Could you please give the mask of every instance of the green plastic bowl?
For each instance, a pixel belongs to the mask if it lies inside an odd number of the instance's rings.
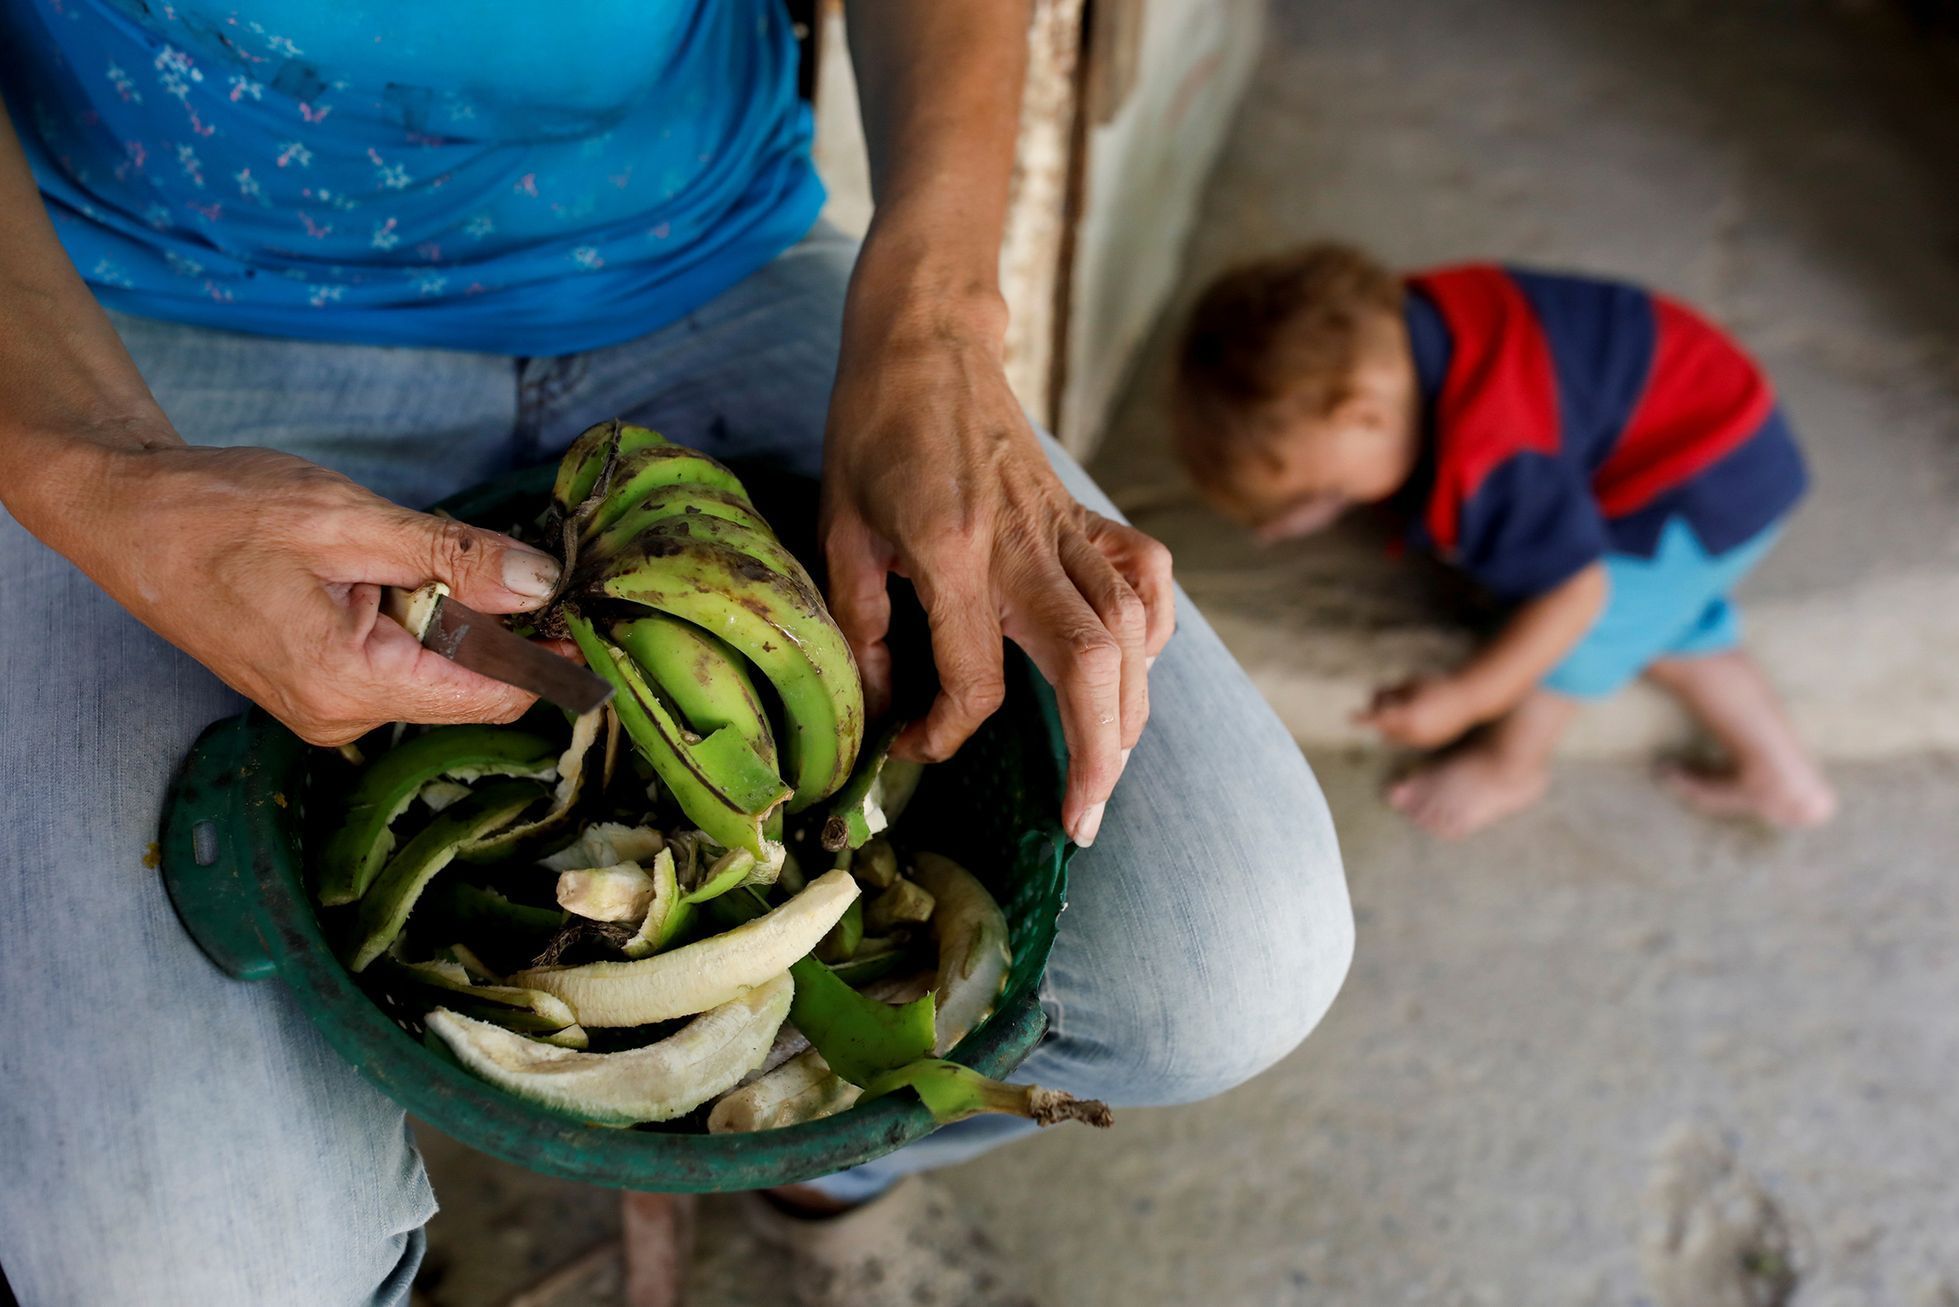
[[[325,941],[308,892],[303,834],[313,751],[263,710],[254,709],[208,727],[180,766],[167,798],[161,834],[162,874],[176,911],[198,945],[223,972],[242,981],[282,980],[331,1045],[370,1082],[421,1120],[479,1150],[538,1172],[617,1188],[666,1192],[734,1191],[792,1183],[864,1163],[921,1138],[934,1128],[928,1113],[908,1096],[886,1098],[820,1121],[753,1134],[695,1134],[589,1126],[529,1104],[479,1079],[424,1043],[356,983]],[[1037,993],[1066,893],[1066,865],[1073,851],[1060,828],[1058,799],[1066,754],[1052,694],[1025,658],[1010,653],[1008,701],[953,760],[928,770],[903,826],[935,832],[930,846],[965,863],[996,894],[1008,918],[1014,957],[1006,988],[993,1014],[952,1051],[953,1058],[995,1078],[1007,1076],[1041,1040],[1047,1024]],[[548,493],[555,467],[525,471],[447,501],[440,507],[463,519],[501,528],[532,516]]]

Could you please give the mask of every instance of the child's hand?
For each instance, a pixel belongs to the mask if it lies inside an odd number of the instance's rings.
[[[1358,724],[1373,728],[1392,741],[1412,748],[1435,748],[1451,742],[1475,724],[1477,716],[1458,682],[1450,678],[1417,677],[1376,691],[1368,708],[1354,716]]]

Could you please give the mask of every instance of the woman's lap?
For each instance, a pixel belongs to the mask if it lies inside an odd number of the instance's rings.
[[[235,696],[121,612],[74,571],[0,516],[0,589],[6,593],[3,774],[31,779],[0,798],[0,841],[9,869],[0,921],[0,977],[11,999],[0,1025],[0,1153],[11,1159],[0,1201],[0,1259],[26,1302],[128,1297],[146,1302],[349,1301],[399,1301],[433,1202],[398,1111],[339,1064],[277,987],[226,981],[194,951],[145,862],[168,772],[203,724],[236,708]],[[1353,944],[1344,883],[1323,799],[1291,741],[1199,615],[1180,597],[1179,632],[1151,674],[1153,719],[1112,802],[1100,841],[1080,855],[1046,994],[1057,1031],[1026,1068],[1042,1081],[1134,1105],[1199,1099],[1244,1079],[1290,1050],[1332,1002]],[[418,505],[513,466],[550,459],[587,423],[624,414],[720,454],[815,472],[851,246],[822,231],[753,279],[681,322],[618,348],[553,361],[311,345],[120,321],[163,407],[192,442],[284,447],[340,469],[400,501]],[[985,1148],[1001,1136],[983,1129],[937,1137],[890,1169],[934,1166]],[[1050,447],[1071,490],[1102,512],[1114,512],[1078,467]]]

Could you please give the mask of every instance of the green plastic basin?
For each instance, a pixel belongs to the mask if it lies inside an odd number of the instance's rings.
[[[308,889],[305,810],[338,796],[313,792],[309,771],[315,752],[260,709],[215,723],[198,739],[172,782],[161,827],[162,875],[179,917],[212,962],[239,982],[283,982],[332,1046],[372,1084],[428,1124],[482,1151],[541,1173],[625,1189],[670,1192],[732,1191],[792,1183],[870,1161],[932,1131],[930,1115],[907,1096],[884,1099],[824,1120],[767,1132],[715,1135],[593,1127],[535,1107],[471,1075],[411,1033],[411,1014],[391,1015],[344,969],[322,934]],[[994,891],[1008,918],[1015,959],[996,1012],[953,1050],[952,1057],[996,1078],[1009,1075],[1046,1033],[1037,991],[1065,899],[1070,846],[1059,825],[1059,798],[1065,751],[1051,691],[1023,658],[1010,652],[1008,701],[953,761],[930,769],[902,825],[931,833],[929,847],[962,861]],[[548,493],[555,467],[528,470],[446,502],[440,507],[463,519],[501,528],[534,515]]]

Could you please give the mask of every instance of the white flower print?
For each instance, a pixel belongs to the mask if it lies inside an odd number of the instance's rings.
[[[267,48],[273,53],[290,58],[296,58],[303,54],[302,50],[287,37],[274,35],[267,38]]]
[[[496,231],[493,219],[488,214],[480,214],[472,217],[465,223],[464,230],[465,234],[475,239],[481,240]]]
[[[244,167],[235,174],[233,178],[239,189],[240,195],[245,198],[256,199],[262,198],[262,187],[258,180],[252,176],[250,167]]]
[[[308,304],[316,308],[324,307],[329,303],[338,301],[343,298],[345,287],[316,285],[308,286]]]
[[[246,98],[256,101],[263,101],[264,85],[241,74],[233,74],[228,80],[231,89],[228,98],[234,103]]]
[[[308,198],[316,198],[336,211],[343,212],[351,211],[358,207],[358,203],[349,197],[326,188],[313,189],[307,188],[302,190],[302,195]]]
[[[167,265],[177,275],[189,278],[198,278],[204,271],[204,265],[176,251],[165,251],[164,256]]]
[[[290,163],[297,163],[303,167],[310,167],[312,155],[304,144],[295,141],[281,144],[275,160],[276,166],[284,169]]]
[[[178,163],[185,176],[197,187],[201,189],[205,186],[202,170],[202,164],[193,147],[187,144],[180,144],[176,151]]]
[[[592,246],[580,246],[571,251],[571,258],[579,267],[589,271],[594,271],[604,267],[604,261],[598,249]]]
[[[115,87],[120,99],[126,103],[142,103],[142,97],[128,73],[113,62],[106,69],[106,75]]]
[[[412,182],[412,178],[403,165],[387,163],[376,149],[370,147],[367,152],[368,157],[376,169],[378,183],[390,189],[399,190],[406,189]]]
[[[159,76],[159,80],[166,93],[182,101],[187,101],[191,84],[203,80],[203,72],[196,68],[192,59],[186,53],[166,45],[154,60],[154,66]]]
[[[420,271],[414,274],[414,283],[420,296],[427,297],[440,295],[447,283],[447,277],[433,271]]]
[[[158,230],[164,230],[169,227],[171,220],[171,212],[167,205],[160,203],[153,203],[146,208],[144,214],[144,220],[151,227]]]
[[[382,223],[376,225],[371,238],[371,246],[376,249],[385,251],[394,249],[400,242],[400,237],[396,230],[398,219],[391,216]]]
[[[99,283],[130,289],[134,287],[133,279],[121,268],[105,257],[95,264],[90,274],[93,279]]]

